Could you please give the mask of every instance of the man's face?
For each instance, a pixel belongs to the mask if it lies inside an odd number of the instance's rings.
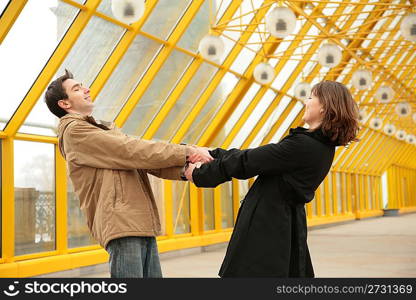
[[[64,99],[59,101],[59,105],[69,113],[78,113],[84,115],[91,115],[94,107],[94,103],[92,101],[90,97],[90,91],[87,87],[83,87],[82,84],[72,79],[66,79],[62,84],[65,91],[68,96],[68,99]]]

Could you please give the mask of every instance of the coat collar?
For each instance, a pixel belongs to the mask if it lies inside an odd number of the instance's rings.
[[[330,137],[329,137],[325,134],[324,133],[321,128],[319,128],[313,131],[309,131],[309,130],[303,127],[298,127],[296,128],[291,128],[289,131],[290,135],[299,134],[304,134],[309,136],[325,144],[332,146],[339,146],[339,143],[336,141],[331,141]]]

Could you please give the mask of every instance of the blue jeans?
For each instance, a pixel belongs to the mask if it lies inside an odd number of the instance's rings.
[[[156,241],[156,237],[136,237],[125,237],[112,240],[107,245],[106,250],[110,255],[110,259],[109,261],[111,278],[161,278],[162,274]]]

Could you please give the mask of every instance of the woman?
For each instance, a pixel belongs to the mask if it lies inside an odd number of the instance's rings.
[[[237,217],[236,222],[219,275],[223,277],[315,277],[307,244],[307,230],[305,204],[313,200],[315,191],[327,175],[333,162],[335,147],[341,145],[345,146],[356,139],[358,131],[358,108],[349,91],[343,84],[331,81],[323,81],[312,88],[311,97],[306,101],[303,119],[309,126],[309,130],[301,127],[290,129],[290,134],[276,144],[270,144],[252,149],[243,150],[233,149],[229,150],[217,149],[210,151],[215,160],[199,167],[191,163],[184,174],[199,187],[214,187],[233,178],[244,179],[259,175],[242,202]]]

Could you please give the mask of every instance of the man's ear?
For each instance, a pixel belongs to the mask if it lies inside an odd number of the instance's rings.
[[[58,106],[65,110],[71,108],[71,104],[66,100],[60,100],[56,103],[58,103]]]

